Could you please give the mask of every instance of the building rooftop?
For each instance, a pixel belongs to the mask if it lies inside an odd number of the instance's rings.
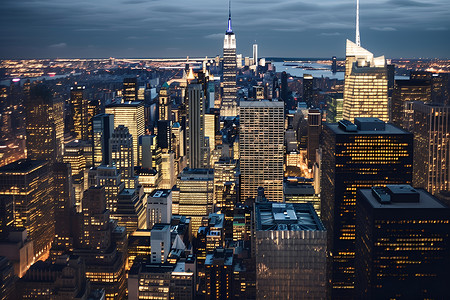
[[[327,123],[323,125],[327,127],[336,134],[343,135],[369,135],[392,134],[412,134],[408,132],[397,127],[392,124],[384,122],[376,118],[355,118],[355,124],[347,120],[343,120],[338,123]]]
[[[283,107],[284,109],[284,102],[282,101],[261,100],[246,100],[240,102],[240,107]]]
[[[171,190],[167,189],[155,189],[150,195],[150,197],[155,198],[167,198],[171,192]]]
[[[360,189],[359,192],[368,202],[374,209],[406,209],[404,208],[413,209],[448,208],[436,198],[424,190],[414,188],[409,185],[388,185],[385,187],[374,187],[370,189]]]
[[[24,174],[29,173],[48,163],[46,161],[36,160],[26,159],[22,159],[17,161],[16,161],[7,165],[0,167],[0,173],[7,174],[16,175],[20,175]]]
[[[144,101],[126,101],[128,102],[120,103],[112,103],[105,106],[105,108],[122,107],[135,107],[142,106],[144,105]]]
[[[260,231],[324,231],[325,229],[311,203],[287,203],[267,202],[265,203],[256,203],[256,229]]]

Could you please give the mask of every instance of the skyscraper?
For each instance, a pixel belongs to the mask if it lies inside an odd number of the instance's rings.
[[[34,259],[37,260],[47,254],[55,235],[55,225],[53,189],[53,180],[51,177],[51,167],[49,162],[44,161],[28,160],[20,160],[0,168],[0,198],[12,199],[13,203],[14,219],[13,226],[19,228],[21,227],[26,229],[29,238],[34,244]]]
[[[222,81],[223,87],[222,104],[220,114],[222,116],[237,116],[238,114],[237,100],[236,89],[236,74],[237,70],[236,55],[236,40],[235,35],[232,29],[231,16],[231,7],[230,5],[229,10],[228,26],[226,31],[224,40],[223,57],[223,76]]]
[[[62,158],[64,126],[63,119],[63,102],[53,98],[51,90],[43,84],[39,84],[31,87],[30,94],[25,101],[26,117],[27,149],[27,158],[33,159],[55,161]]]
[[[332,64],[331,69],[333,74],[335,74],[337,71],[337,60],[336,56],[333,56],[332,59]]]
[[[323,144],[322,149],[321,216],[328,233],[328,248],[330,261],[328,270],[332,286],[331,298],[351,298],[354,287],[355,228],[355,215],[356,191],[360,188],[376,186],[384,186],[388,184],[411,184],[412,180],[413,148],[413,138],[412,134],[374,118],[355,118],[356,125],[346,120],[342,120],[337,124],[325,124],[322,132]]]
[[[371,117],[378,118],[386,122],[389,120],[388,105],[388,80],[386,62],[384,56],[374,58],[372,53],[347,39],[346,58],[346,63],[344,91],[343,114],[344,119],[353,122],[355,117]]]
[[[243,202],[249,198],[253,198],[256,196],[257,188],[261,186],[265,189],[267,198],[272,201],[283,201],[283,177],[284,143],[284,102],[263,100],[264,101],[241,101],[240,106],[240,143],[239,147],[241,175],[241,201]]]
[[[71,106],[73,110],[73,118],[75,138],[81,140],[88,140],[88,125],[89,121],[88,108],[88,104],[89,102],[85,95],[85,86],[75,86],[70,88],[70,98]]]
[[[308,109],[308,119],[307,142],[307,156],[309,169],[313,167],[312,166],[316,161],[316,151],[319,147],[319,142],[320,134],[322,126],[322,114],[320,110],[316,109]]]
[[[450,150],[450,106],[445,106],[437,104],[426,104],[419,102],[412,103],[414,119],[413,134],[414,132],[414,174],[413,183],[415,187],[420,187],[425,189],[432,194],[436,194],[442,190],[446,191],[450,190],[450,160],[449,156]]]
[[[422,189],[414,189],[408,185],[389,185],[385,187],[374,187],[370,189],[362,189],[358,191],[356,209],[356,265],[356,299],[447,299],[450,289],[448,283],[449,277],[448,272],[450,257],[450,234],[450,209]]]
[[[138,158],[138,145],[139,137],[145,134],[145,126],[144,105],[143,101],[132,101],[118,104],[110,104],[105,107],[105,114],[114,114],[114,128],[120,126],[118,125],[123,125],[128,128],[129,131],[133,138],[133,157]],[[139,161],[137,165],[140,165]]]
[[[135,186],[129,183],[135,179],[134,170],[133,142],[133,138],[129,132],[128,128],[122,125],[115,128],[110,140],[110,144],[111,162],[118,170],[121,175],[121,180],[125,183],[125,187],[128,188],[134,187]]]
[[[138,99],[138,86],[137,79],[138,78],[135,77],[131,78],[125,78],[123,81],[123,86],[122,97],[124,102],[132,101],[137,101]]]
[[[169,86],[167,82],[162,85],[162,86],[159,93],[159,120],[171,120],[171,107],[169,91]]]
[[[314,84],[314,79],[312,75],[308,74],[303,74],[303,102],[306,102],[308,108],[314,105],[313,101],[314,99],[314,93],[313,89],[314,87],[313,82]]]
[[[188,109],[187,124],[186,128],[187,134],[187,145],[188,167],[192,169],[199,168],[206,168],[209,162],[206,160],[205,145],[205,102],[204,104],[205,99],[201,84],[190,84],[188,87],[187,111]]]
[[[110,149],[109,142],[112,136],[114,129],[114,114],[99,114],[93,118],[93,144],[92,148],[93,160],[93,166],[96,167],[102,165],[109,165],[111,162],[111,154]]]
[[[256,67],[257,68],[259,64],[258,63],[258,46],[255,42],[255,44],[253,44],[253,60],[254,64]]]

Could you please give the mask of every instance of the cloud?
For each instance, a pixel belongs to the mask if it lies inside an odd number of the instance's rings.
[[[446,31],[449,29],[445,27],[431,27],[426,29],[428,31]]]
[[[336,32],[326,33],[324,32],[319,34],[322,36],[340,36],[341,34],[342,33]]]
[[[382,31],[386,32],[393,31],[397,31],[397,29],[396,28],[387,26],[388,27],[370,27],[370,29],[377,31]]]
[[[67,44],[63,42],[61,43],[60,43],[49,45],[50,48],[63,48],[67,47]]]
[[[211,39],[220,39],[224,38],[224,34],[222,33],[213,33],[215,34],[211,34],[204,36],[204,38]]]

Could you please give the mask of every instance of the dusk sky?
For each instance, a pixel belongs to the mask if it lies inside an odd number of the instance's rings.
[[[222,55],[222,46],[228,15],[228,2],[224,0],[74,0],[2,0],[0,24],[0,58],[18,58],[137,57],[158,57],[209,56]],[[237,41],[237,52],[251,57],[251,48],[256,39],[259,46],[260,56],[293,57],[345,57],[345,39],[355,40],[355,0],[331,0],[301,1],[277,0],[233,0],[232,5],[233,27]],[[376,55],[385,55],[389,58],[450,57],[450,0],[387,0],[361,0],[361,44]]]

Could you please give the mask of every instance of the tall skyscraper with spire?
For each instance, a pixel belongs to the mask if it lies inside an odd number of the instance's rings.
[[[224,40],[223,57],[222,97],[222,104],[220,112],[220,116],[237,116],[238,114],[237,110],[236,91],[236,73],[237,69],[236,56],[236,40],[235,35],[232,29],[231,14],[231,1],[229,7],[229,11],[228,26],[226,31]]]
[[[371,117],[378,118],[386,122],[389,121],[388,104],[388,75],[386,61],[384,56],[374,58],[373,54],[367,50],[361,47],[359,29],[359,0],[357,0],[356,19],[356,41],[354,43],[347,39],[346,52],[346,62],[343,110],[343,119],[353,122],[355,117]]]

